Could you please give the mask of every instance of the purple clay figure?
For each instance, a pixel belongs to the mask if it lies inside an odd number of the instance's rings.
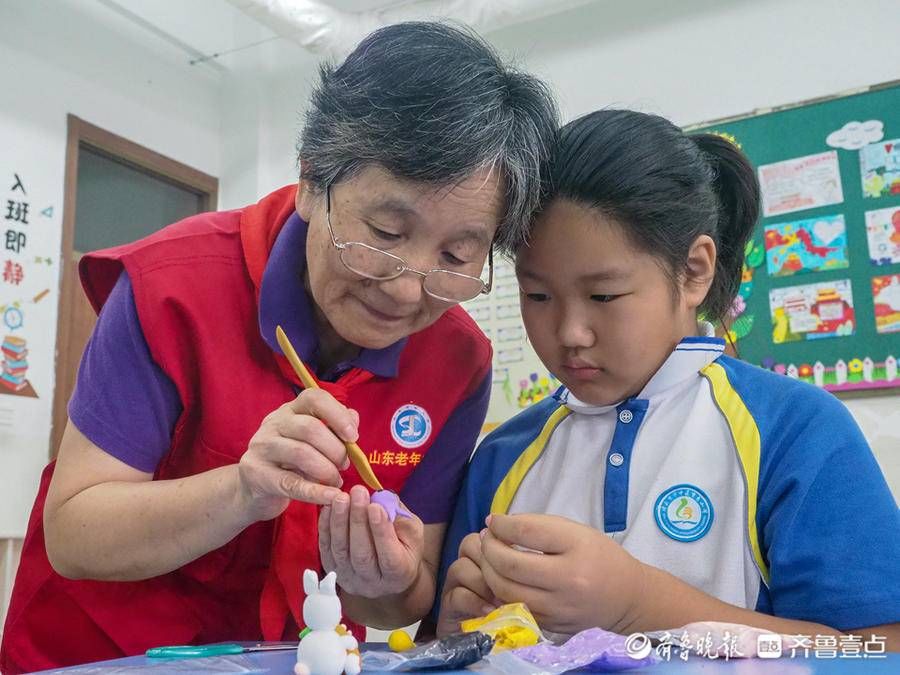
[[[397,516],[408,518],[412,518],[414,515],[404,508],[401,504],[398,495],[392,491],[388,490],[382,490],[373,493],[370,498],[371,503],[379,504],[385,511],[390,521],[394,522]]]

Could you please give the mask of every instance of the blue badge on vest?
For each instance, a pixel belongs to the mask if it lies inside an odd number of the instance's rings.
[[[413,448],[418,447],[425,443],[431,435],[432,425],[429,415],[422,407],[408,403],[397,409],[391,420],[391,433],[394,440],[401,446],[405,448]]]
[[[680,484],[671,487],[662,492],[657,499],[654,508],[654,516],[659,529],[669,537],[679,542],[692,542],[705,536],[711,528],[714,516],[713,507],[707,495],[698,487],[688,484]]]

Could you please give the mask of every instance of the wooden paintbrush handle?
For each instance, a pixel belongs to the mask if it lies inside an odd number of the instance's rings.
[[[276,326],[276,338],[285,356],[300,379],[305,389],[316,389],[320,388],[316,381],[297,354],[281,326]],[[373,490],[383,490],[382,485],[375,475],[362,449],[355,442],[345,442],[349,459],[365,483]]]

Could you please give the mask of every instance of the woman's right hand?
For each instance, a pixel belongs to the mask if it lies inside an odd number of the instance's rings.
[[[359,416],[355,411],[344,406],[323,389],[303,390],[295,399],[268,414],[252,438],[238,465],[241,497],[253,520],[266,520],[276,517],[285,510],[292,499],[321,505],[330,504],[339,493],[343,482],[339,471],[350,467],[344,442],[357,441]]]
[[[460,621],[486,615],[500,605],[485,581],[480,567],[482,559],[480,534],[476,532],[468,535],[461,541],[458,559],[449,567],[442,596],[440,613],[437,625],[437,633],[439,637],[459,631]]]

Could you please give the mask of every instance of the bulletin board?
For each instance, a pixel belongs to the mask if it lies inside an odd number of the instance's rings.
[[[731,311],[731,335],[741,359],[834,391],[876,390],[900,387],[896,362],[900,355],[900,81],[856,92],[688,128],[687,132],[718,132],[739,145],[756,167],[762,190],[762,216],[747,247],[739,295]]]

